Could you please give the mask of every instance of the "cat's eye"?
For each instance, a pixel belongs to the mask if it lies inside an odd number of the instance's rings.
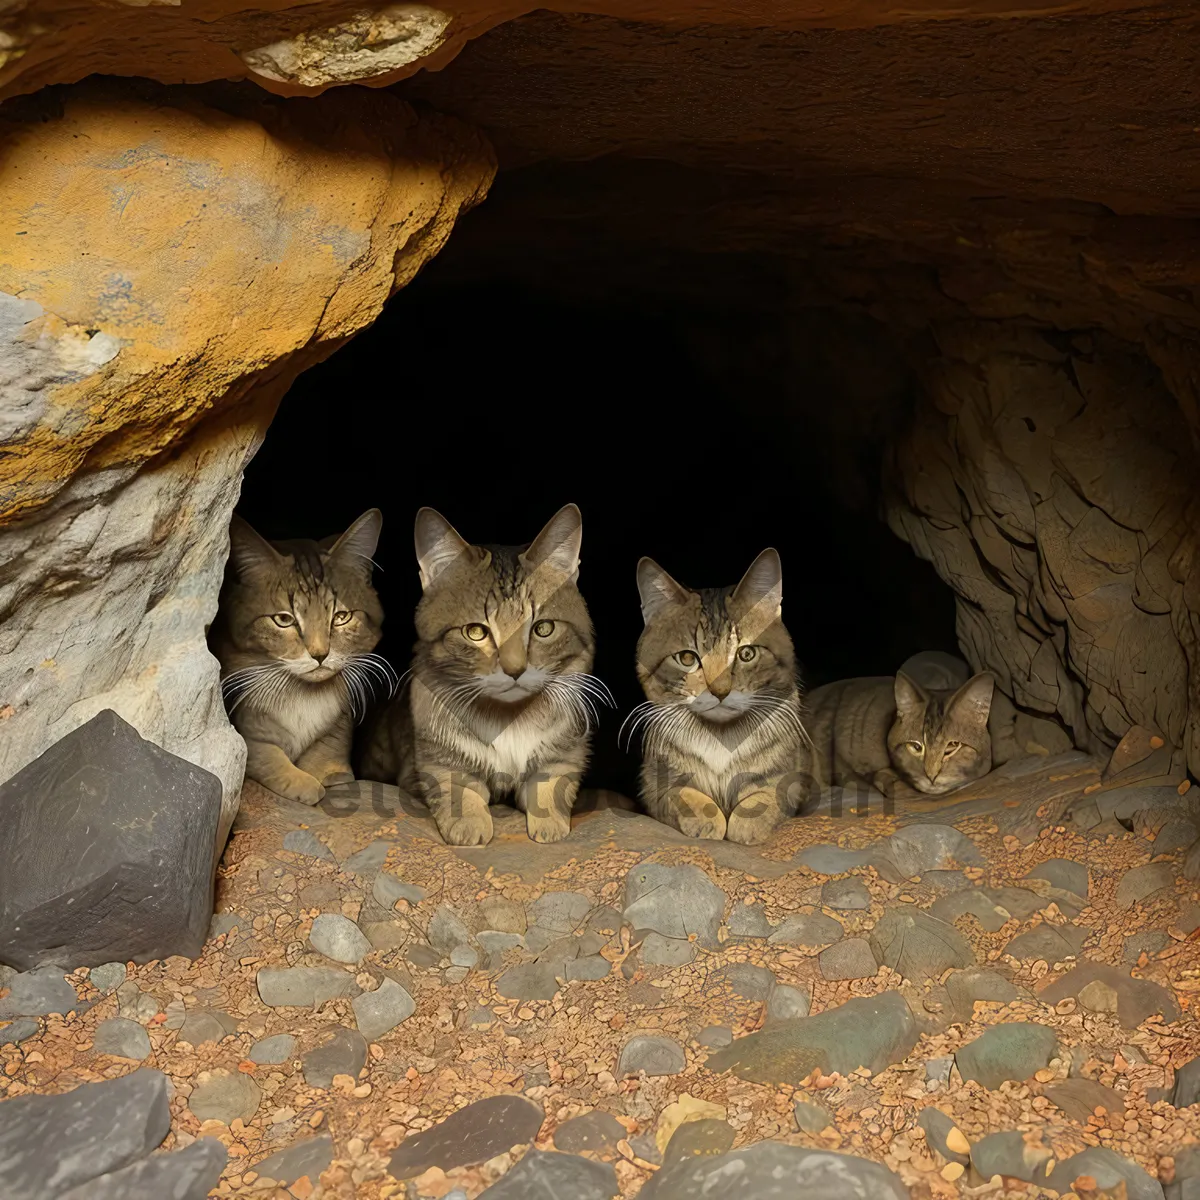
[[[915,754],[922,754],[924,750],[923,742],[918,741],[910,741],[905,744],[908,750]]]
[[[689,650],[678,652],[675,656],[677,662],[686,669],[690,671],[696,667],[699,661],[697,654]]]
[[[533,625],[533,631],[535,635],[541,638],[547,638],[553,633],[555,626],[555,622],[548,620],[540,620]]]
[[[957,741],[950,741],[946,743],[944,751],[944,757],[948,757],[952,755],[962,748],[962,743]]]
[[[352,619],[353,613],[344,609],[334,612],[333,621],[334,626],[342,626],[348,623]]]
[[[754,661],[758,655],[758,648],[755,646],[742,646],[738,651],[738,657],[740,661],[747,663]]]
[[[483,624],[477,623],[472,623],[463,627],[463,634],[470,640],[477,642],[481,642],[487,638],[488,634],[488,630]]]
[[[281,612],[272,615],[272,619],[278,627],[286,628],[295,626],[297,622],[293,614],[286,612]]]

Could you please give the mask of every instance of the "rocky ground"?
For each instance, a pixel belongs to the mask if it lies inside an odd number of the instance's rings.
[[[315,810],[279,801],[250,784],[223,864],[212,934],[201,957],[0,978],[0,1098],[57,1092],[153,1066],[169,1077],[171,1150],[213,1136],[230,1154],[215,1196],[429,1200],[710,1196],[734,1191],[748,1197],[795,1196],[798,1183],[820,1197],[1067,1196],[1192,1197],[1200,1170],[1200,1064],[1180,1071],[1200,1054],[1200,894],[1193,799],[1153,756],[1104,765],[1077,754],[1022,760],[946,801],[901,805],[899,812],[822,812],[792,821],[762,850],[689,841],[602,795],[561,845],[531,845],[517,813],[502,815],[492,845],[463,850],[442,845],[428,817],[380,784],[338,788]],[[848,1159],[815,1158],[804,1150],[837,1151]]]

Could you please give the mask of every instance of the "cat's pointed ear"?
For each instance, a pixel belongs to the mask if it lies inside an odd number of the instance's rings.
[[[334,541],[329,551],[330,556],[339,558],[352,567],[365,570],[369,574],[374,564],[373,559],[382,529],[382,513],[373,507],[356,519],[343,534]]]
[[[529,569],[545,568],[556,574],[566,576],[574,580],[579,570],[582,532],[582,519],[580,510],[575,504],[571,503],[561,508],[550,520],[532,543],[518,558]]]
[[[419,565],[422,588],[427,589],[439,576],[448,567],[470,548],[468,544],[441,514],[429,507],[423,507],[418,511],[415,522],[414,535],[416,554]]]
[[[921,686],[903,671],[899,671],[895,677],[894,688],[894,695],[897,712],[902,715],[924,707],[928,702],[928,695]]]
[[[642,557],[637,566],[637,581],[644,623],[668,606],[685,604],[691,594],[671,577],[665,570],[649,557]]]
[[[281,563],[283,558],[268,541],[256,532],[243,518],[234,513],[230,525],[230,559],[239,578],[248,579],[260,572],[276,569]]]
[[[947,712],[970,720],[979,725],[986,725],[989,715],[995,687],[995,679],[990,673],[984,672],[972,677],[956,691],[946,707]]]
[[[758,615],[760,628],[748,632],[754,637],[781,616],[782,594],[782,566],[778,551],[773,548],[767,548],[759,554],[750,566],[732,594],[732,601],[735,607],[748,615],[751,611]],[[744,626],[747,620],[744,615],[738,623]]]

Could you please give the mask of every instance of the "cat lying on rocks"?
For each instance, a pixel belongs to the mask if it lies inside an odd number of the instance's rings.
[[[339,538],[268,543],[237,515],[232,521],[230,560],[210,644],[221,665],[222,686],[232,721],[247,743],[246,775],[281,796],[313,806],[323,797],[326,786],[351,780],[350,751],[355,716],[361,716],[374,685],[391,682],[391,668],[372,652],[380,637],[383,612],[371,580],[374,554],[383,522],[379,510],[372,509],[357,519]]]
[[[781,619],[782,580],[780,555],[770,548],[760,553],[736,587],[694,590],[682,586],[649,557],[639,561],[637,578],[645,627],[637,646],[637,672],[647,699],[631,713],[625,728],[643,734],[642,798],[651,815],[690,836],[755,844],[765,841],[782,820],[794,814],[807,796],[807,738],[802,723],[793,643]]]
[[[926,795],[943,796],[987,774],[992,768],[992,743],[988,725],[994,689],[994,676],[984,672],[967,679],[965,663],[960,678],[950,655],[921,655],[909,660],[895,677],[857,678],[838,681],[813,690],[806,698],[806,726],[812,738],[815,772],[823,782],[841,786],[873,787],[891,798],[907,788]]]
[[[579,508],[567,504],[527,547],[472,546],[434,509],[422,508],[415,519],[415,543],[423,594],[415,616],[417,635],[410,684],[375,725],[361,770],[366,777],[394,783],[426,801],[446,843],[471,846],[488,842],[494,832],[489,803],[505,795],[525,813],[528,835],[537,842],[555,842],[569,835],[572,808],[587,759],[596,701],[607,701],[605,685],[588,673],[594,658],[594,634],[587,607],[577,586],[582,528]]]

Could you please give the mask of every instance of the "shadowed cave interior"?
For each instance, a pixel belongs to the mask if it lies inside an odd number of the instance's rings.
[[[573,500],[584,512],[582,585],[597,632],[596,672],[614,692],[616,710],[604,710],[585,784],[636,794],[637,746],[628,754],[617,745],[623,716],[643,698],[632,665],[641,621],[634,575],[638,558],[648,553],[689,586],[735,584],[760,548],[775,545],[785,565],[785,614],[807,687],[851,675],[891,674],[911,654],[926,648],[957,652],[953,593],[882,521],[884,450],[911,415],[912,379],[883,326],[869,319],[816,308],[787,321],[781,284],[770,280],[752,309],[743,304],[745,273],[762,265],[715,254],[659,264],[659,270],[684,282],[676,295],[638,286],[639,258],[630,256],[624,296],[613,294],[611,272],[561,255],[543,279],[532,281],[478,256],[469,226],[519,259],[545,256],[547,247],[513,242],[522,232],[499,228],[483,208],[420,277],[391,300],[379,322],[293,384],[245,478],[238,511],[268,538],[319,537],[344,527],[369,506],[381,507],[385,519],[375,579],[387,616],[380,652],[402,673],[408,664],[419,585],[412,545],[412,517],[423,503],[438,508],[472,542],[528,542],[559,506]]]

